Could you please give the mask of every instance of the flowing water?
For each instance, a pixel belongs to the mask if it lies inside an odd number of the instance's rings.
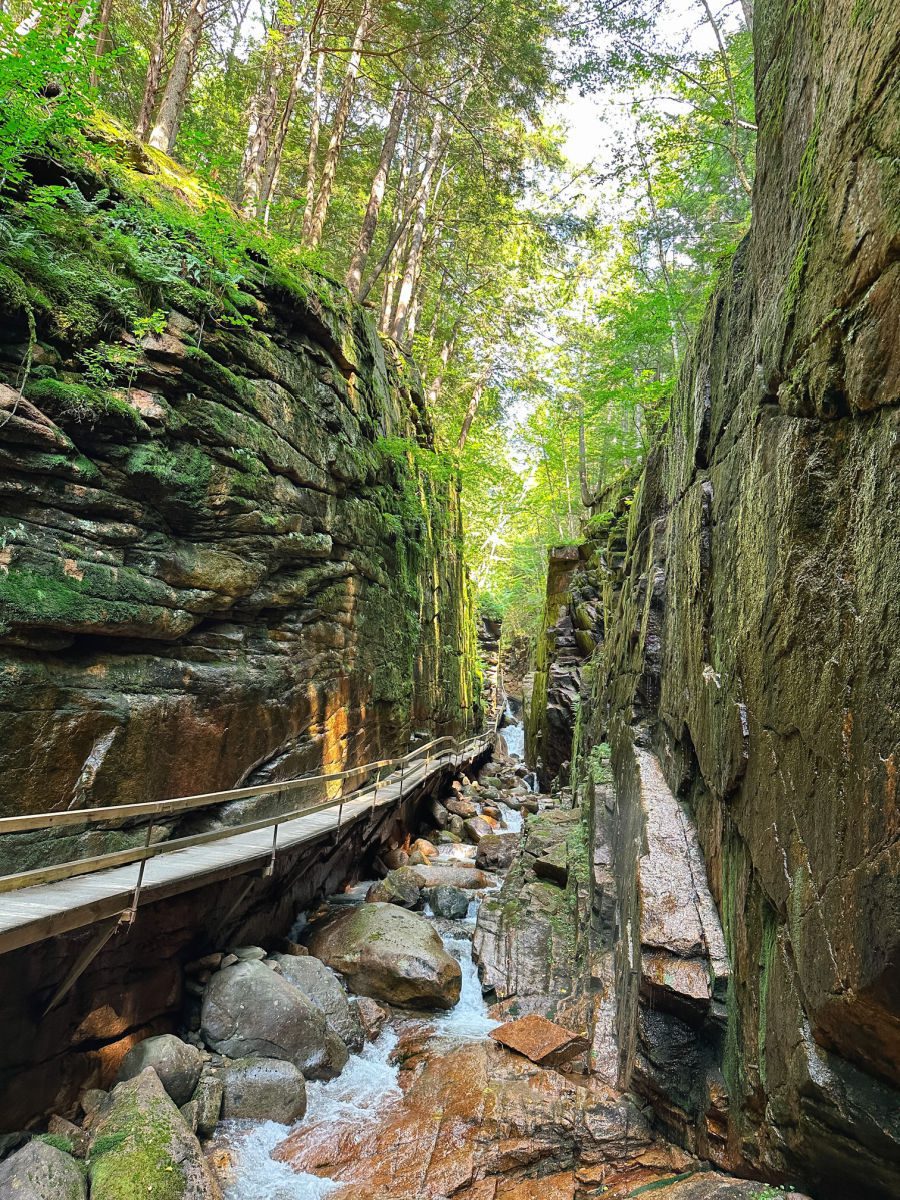
[[[399,1067],[391,1061],[405,1018],[400,1017],[359,1053],[351,1056],[339,1078],[326,1082],[312,1082],[307,1085],[307,1113],[294,1128],[315,1139],[317,1126],[331,1134],[336,1126],[346,1123],[357,1125],[381,1118],[389,1107],[400,1100]],[[301,1172],[271,1158],[271,1152],[287,1137],[290,1127],[271,1121],[259,1122],[231,1122],[222,1127],[235,1152],[234,1181],[226,1192],[226,1200],[320,1200],[346,1184]],[[462,974],[460,1001],[451,1009],[428,1018],[436,1040],[457,1042],[480,1041],[501,1023],[489,1016],[472,953],[472,940],[480,897],[473,900],[463,921],[440,921],[436,923],[447,951],[460,962]],[[472,865],[476,848],[469,845],[442,846],[436,863]],[[522,725],[512,724],[504,733],[511,754],[519,756],[525,751]],[[364,902],[368,882],[332,898],[331,903],[344,905]],[[508,830],[520,833],[523,822],[522,814],[501,802],[502,821]],[[302,914],[296,922],[292,936],[298,936],[306,921]],[[428,905],[423,915],[434,920]]]

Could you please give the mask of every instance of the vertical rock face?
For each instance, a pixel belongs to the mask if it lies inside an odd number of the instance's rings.
[[[582,602],[583,571],[579,547],[568,546],[551,550],[548,565],[547,597],[542,627],[537,641],[533,682],[527,692],[525,724],[526,758],[536,769],[541,786],[547,790],[571,757],[573,731],[581,679],[581,666],[593,651],[595,640],[592,632],[595,613]],[[588,587],[589,597],[593,600],[593,589]]]
[[[613,1063],[619,1079],[650,1098],[668,1131],[725,1165],[770,1171],[823,1197],[886,1197],[900,1194],[900,825],[897,790],[900,593],[900,273],[900,13],[888,2],[797,4],[768,0],[755,8],[760,139],[753,227],[712,301],[676,393],[669,439],[652,454],[633,497],[627,533],[607,518],[625,510],[621,497],[607,496],[582,557],[603,567],[601,641],[583,690],[574,755],[581,798],[594,806],[596,1062]],[[559,581],[550,579],[548,609],[554,622],[560,607]]]
[[[98,306],[98,329],[85,335],[73,312],[31,305],[38,326],[23,398],[15,391],[28,341],[28,320],[16,295],[4,297],[0,337],[0,764],[3,813],[162,799],[371,760],[406,747],[410,727],[429,726],[438,734],[460,729],[473,701],[474,637],[463,558],[459,499],[453,470],[428,449],[432,438],[415,374],[377,335],[365,311],[351,307],[338,287],[299,266],[290,280],[247,262],[241,282],[242,318],[217,321],[191,306],[197,289],[174,283],[161,301],[159,332],[132,334],[133,321]],[[30,244],[55,263],[58,279],[94,262],[125,295],[140,284],[111,267],[96,215],[74,249],[46,235]],[[114,353],[127,354],[131,367],[126,387],[98,384],[97,363]],[[30,296],[47,284],[25,264],[17,277]],[[106,203],[128,228],[135,208],[112,196]],[[16,861],[29,865],[24,843]]]

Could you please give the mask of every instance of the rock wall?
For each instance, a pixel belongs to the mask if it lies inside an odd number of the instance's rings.
[[[755,11],[759,144],[753,227],[713,298],[677,390],[668,439],[653,451],[632,497],[626,538],[614,515],[626,511],[625,495],[604,497],[581,557],[595,569],[602,599],[598,641],[580,701],[574,752],[578,799],[593,808],[595,1064],[649,1099],[667,1131],[724,1166],[806,1186],[816,1197],[900,1195],[900,856],[897,796],[900,554],[900,341],[897,337],[900,243],[900,13],[885,0],[807,5],[765,0]],[[559,612],[559,588],[550,580],[550,614]]]
[[[172,232],[155,234],[155,210],[126,193],[98,194],[99,179],[81,178],[80,214],[66,211],[66,199],[28,210],[28,195],[7,206],[0,335],[0,814],[143,801],[357,764],[406,748],[412,728],[441,734],[474,726],[474,628],[462,552],[462,526],[455,471],[431,447],[431,433],[415,370],[378,337],[367,311],[350,305],[341,288],[299,264],[291,273],[244,253],[233,281],[202,288],[191,282],[197,272],[219,279],[209,263],[178,267],[206,251],[184,233],[170,268]],[[158,155],[137,167],[175,175],[177,167]],[[14,857],[22,866],[35,857],[23,841]],[[149,291],[151,317],[134,318]]]
[[[525,689],[525,744],[527,761],[536,770],[541,787],[547,790],[561,772],[567,775],[572,749],[572,737],[581,682],[581,666],[593,651],[595,643],[594,627],[595,621],[594,590],[589,584],[587,601],[582,595],[584,585],[581,552],[577,545],[551,549],[548,564],[547,591],[543,619],[535,650],[535,670],[529,687]]]

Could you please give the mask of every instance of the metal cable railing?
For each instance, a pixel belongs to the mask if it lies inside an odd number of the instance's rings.
[[[445,736],[427,743],[402,756],[377,761],[340,771],[309,774],[291,780],[161,801],[0,818],[0,836],[72,826],[98,826],[107,831],[140,817],[158,818],[212,810],[233,801],[276,795],[280,811],[264,818],[150,844],[154,824],[149,820],[145,845],[41,867],[0,877],[0,894],[136,863],[140,865],[133,908],[137,905],[145,863],[152,858],[208,843],[272,827],[273,833],[272,849],[267,873],[271,873],[277,849],[278,827],[292,820],[338,807],[338,831],[340,827],[344,805],[358,798],[374,780],[372,807],[376,805],[379,788],[391,785],[391,775],[382,778],[382,771],[400,769],[400,797],[406,775],[407,783],[424,756],[424,770],[416,782],[428,776],[431,764],[442,767],[482,753],[493,744],[495,731],[466,739]],[[338,783],[359,775],[368,776],[357,788],[321,802],[299,806],[291,796],[315,785]]]

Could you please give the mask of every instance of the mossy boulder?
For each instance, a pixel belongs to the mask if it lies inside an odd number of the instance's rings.
[[[88,1167],[92,1200],[220,1200],[221,1194],[208,1166],[199,1142],[166,1092],[155,1070],[148,1067],[138,1075],[117,1085],[92,1117]]]
[[[15,1200],[86,1200],[87,1188],[83,1167],[70,1155],[47,1141],[37,1138],[28,1143],[0,1165],[0,1195]]]
[[[448,1009],[458,1002],[461,989],[461,968],[447,952],[438,934],[425,918],[392,904],[369,903],[340,913],[313,931],[309,944],[311,953],[342,974],[351,990],[388,1003],[424,1009]]]

